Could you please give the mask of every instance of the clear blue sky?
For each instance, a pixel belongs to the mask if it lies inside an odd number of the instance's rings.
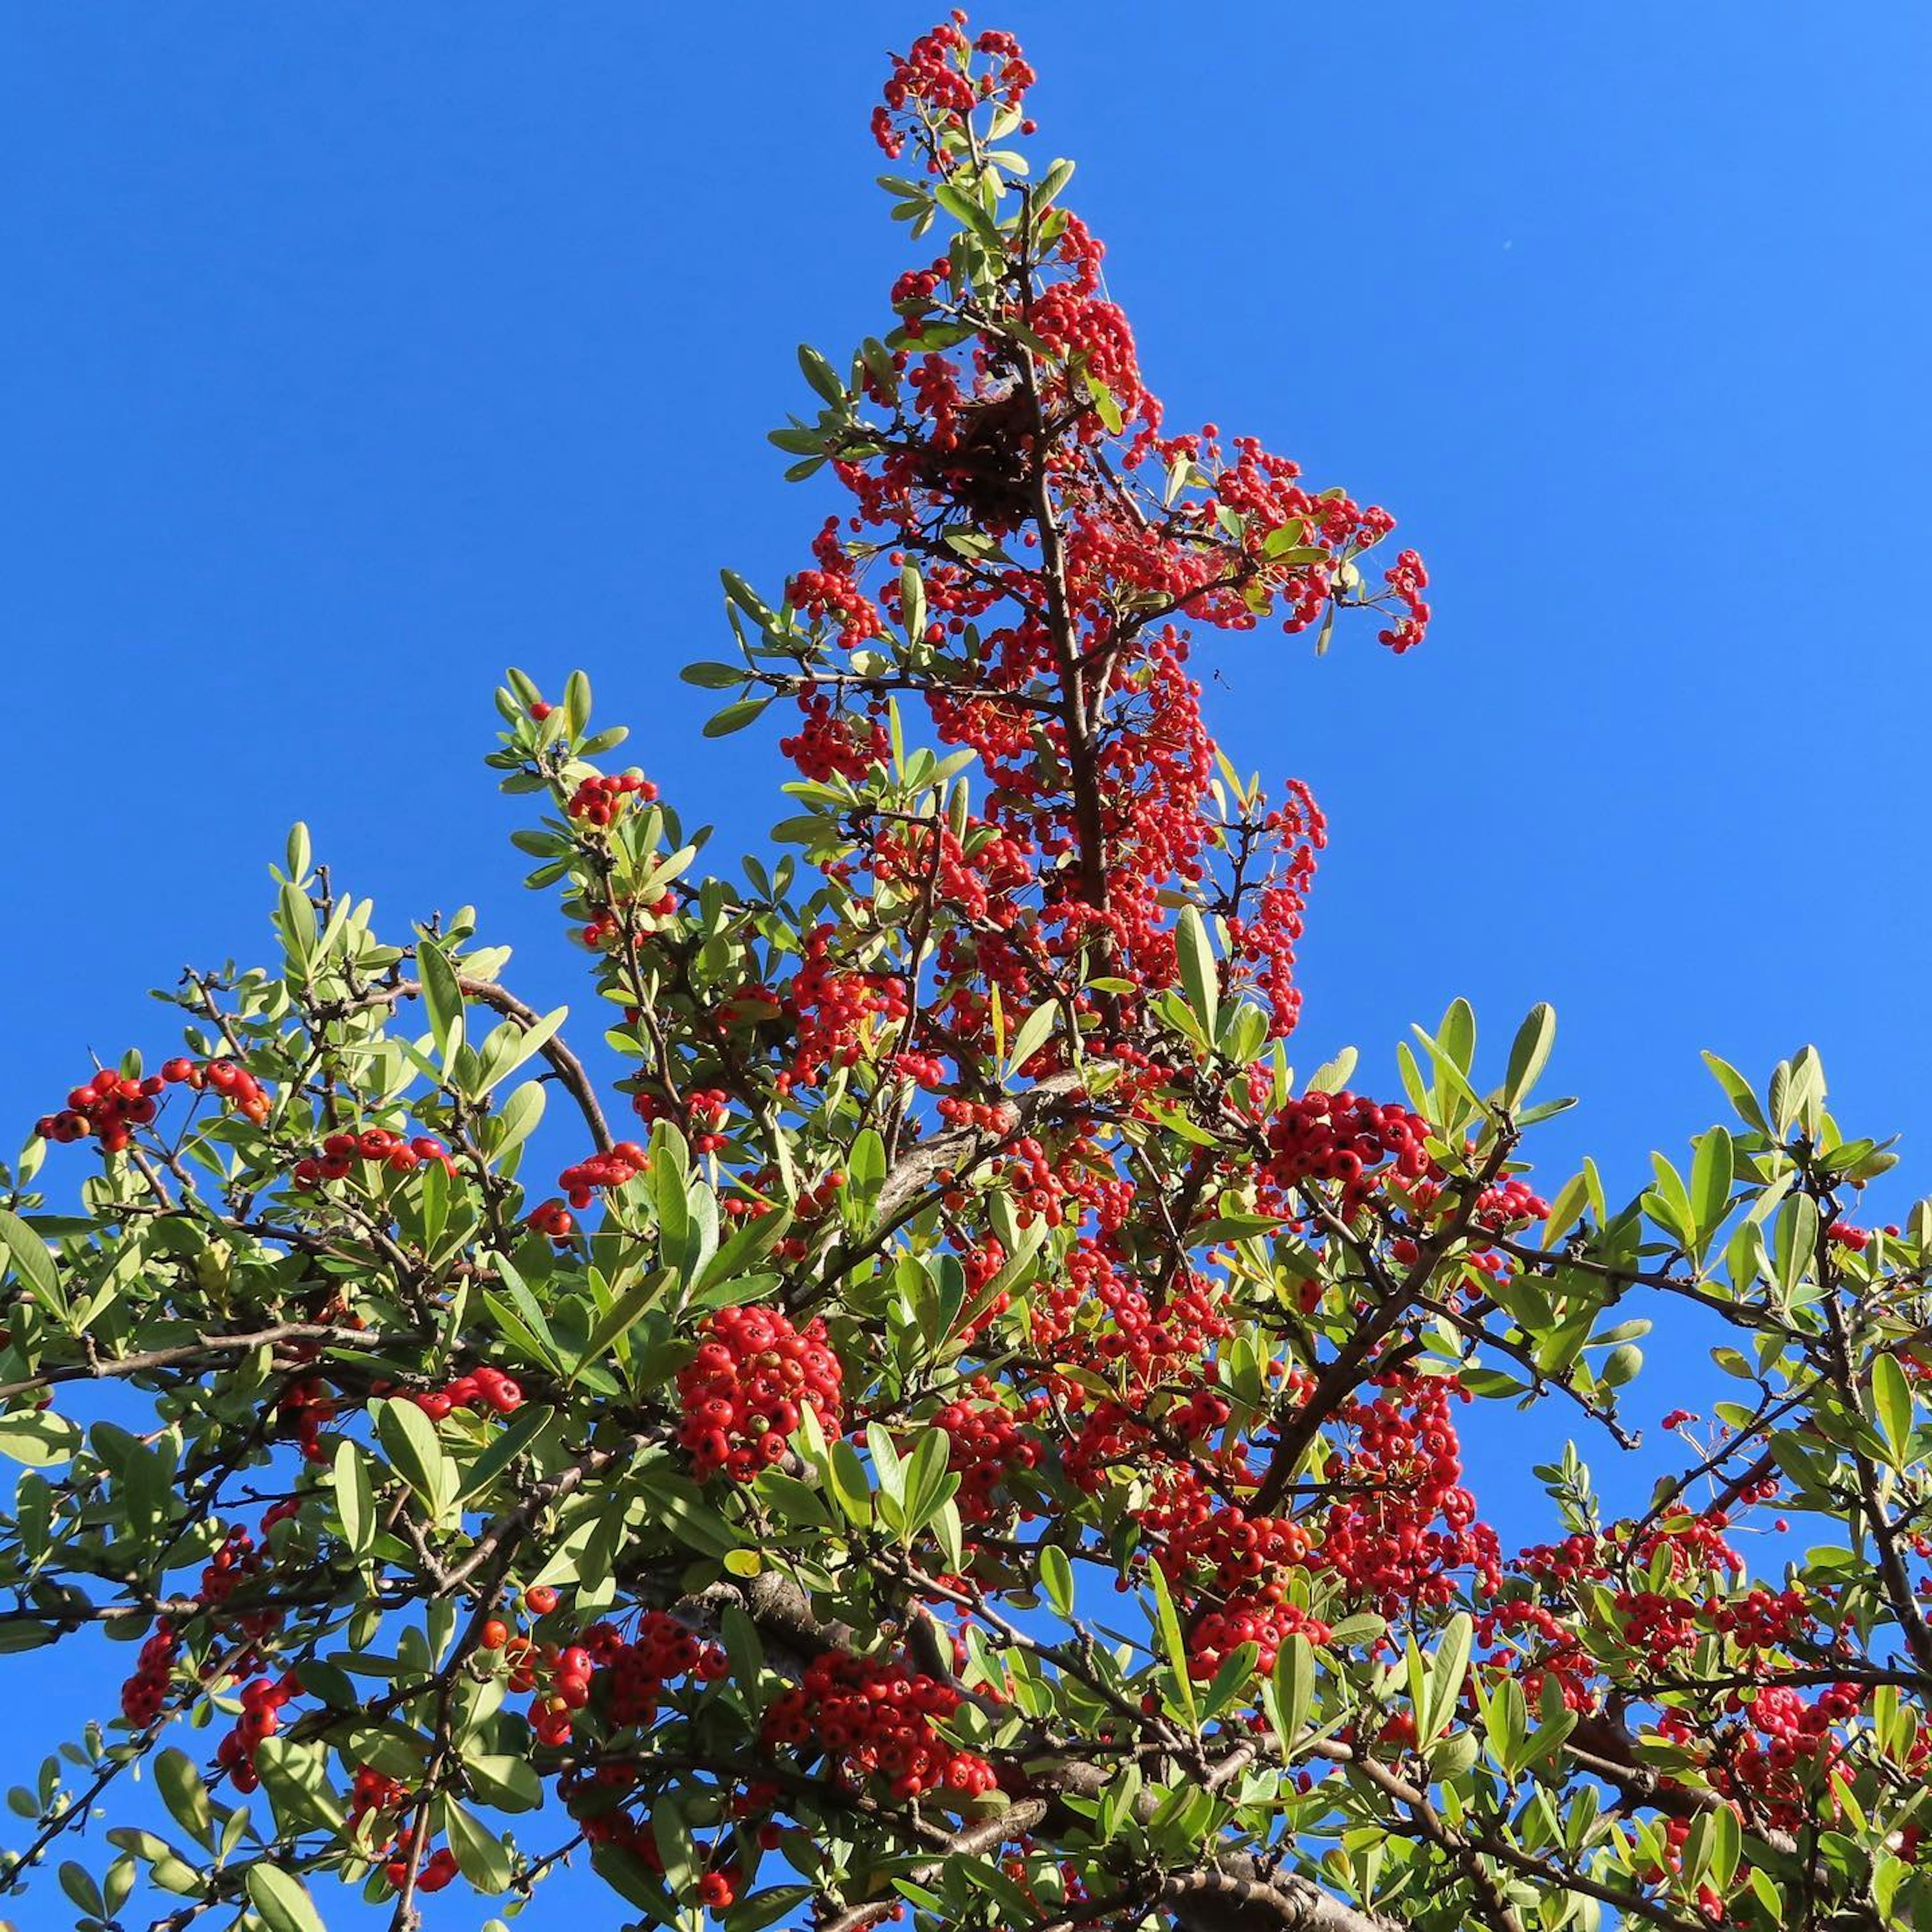
[[[1250,431],[1395,512],[1434,571],[1435,632],[1399,663],[1360,634],[1327,659],[1265,632],[1216,649],[1210,715],[1238,764],[1310,780],[1334,824],[1304,954],[1306,1062],[1351,1041],[1390,1090],[1394,1042],[1462,992],[1498,1039],[1540,998],[1562,1017],[1554,1078],[1587,1100],[1553,1153],[1594,1148],[1620,1177],[1717,1116],[1700,1046],[1758,1074],[1802,1040],[1816,1041],[1856,1132],[1905,1132],[1910,1168],[1932,1190],[1925,632],[1918,578],[1928,511],[1925,302],[1931,26],[1918,8],[1394,4],[1341,16],[1254,1],[1187,7],[1018,0],[1004,11],[1040,68],[1041,146],[1080,162],[1070,199],[1110,242],[1109,278],[1174,420]],[[674,674],[719,642],[719,565],[772,586],[802,559],[820,500],[784,484],[763,434],[801,398],[795,343],[843,352],[879,321],[905,242],[886,218],[865,124],[888,46],[928,24],[924,7],[518,6],[62,8],[0,7],[0,416],[6,424],[0,592],[9,661],[3,1007],[14,1018],[0,1114],[23,1130],[100,1052],[164,1041],[144,990],[196,962],[265,950],[267,863],[300,816],[340,879],[392,919],[474,902],[540,1004],[581,996],[573,960],[506,842],[514,818],[479,766],[506,661],[554,682],[581,663],[653,776],[735,850],[779,816],[769,736],[700,743],[706,700]],[[1685,1364],[1665,1362],[1634,1402],[1646,1420],[1694,1388]],[[48,1724],[78,1714],[77,1687],[50,1668]]]

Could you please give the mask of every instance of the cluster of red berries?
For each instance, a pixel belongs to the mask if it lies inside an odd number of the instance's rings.
[[[1352,1215],[1367,1200],[1380,1176],[1376,1172],[1386,1160],[1403,1179],[1418,1179],[1426,1175],[1430,1165],[1426,1147],[1428,1124],[1400,1104],[1379,1104],[1347,1092],[1313,1091],[1286,1103],[1268,1126],[1266,1136],[1270,1156],[1266,1170],[1270,1180],[1283,1191],[1311,1180],[1341,1184],[1344,1213]]]
[[[1064,1203],[1067,1188],[1041,1143],[1030,1136],[1016,1140],[1000,1172],[1012,1199],[1018,1225],[1025,1228],[1037,1219],[1050,1228],[1058,1228],[1066,1217]]]
[[[1187,1653],[1190,1676],[1201,1682],[1211,1682],[1228,1654],[1245,1643],[1254,1643],[1257,1648],[1256,1673],[1264,1675],[1273,1672],[1281,1644],[1293,1634],[1301,1634],[1317,1646],[1329,1642],[1333,1628],[1288,1602],[1249,1594],[1235,1598],[1221,1607],[1206,1612],[1194,1621],[1188,1636]]]
[[[267,1118],[267,1096],[252,1074],[232,1060],[224,1059],[204,1064],[178,1057],[165,1062],[159,1074],[136,1078],[102,1067],[86,1083],[70,1090],[63,1109],[36,1120],[34,1132],[40,1138],[64,1144],[97,1136],[105,1152],[119,1152],[129,1146],[136,1130],[156,1118],[158,1099],[169,1085],[182,1084],[196,1091],[210,1090],[235,1112],[257,1124]]]
[[[596,1190],[620,1189],[638,1174],[650,1172],[649,1154],[637,1142],[628,1141],[617,1143],[607,1151],[595,1153],[560,1172],[558,1182],[573,1208],[580,1210],[590,1206]]]
[[[215,1752],[217,1762],[230,1772],[237,1792],[248,1795],[258,1788],[259,1779],[255,1767],[255,1756],[261,1741],[280,1730],[281,1708],[302,1691],[298,1676],[291,1671],[278,1679],[260,1676],[244,1686],[239,1694],[243,1709],[234,1727],[223,1738]]]
[[[857,779],[873,764],[884,761],[890,754],[890,736],[878,718],[861,718],[836,707],[832,700],[822,692],[802,686],[796,699],[803,720],[800,731],[779,740],[779,754],[790,760],[804,776],[823,783],[838,776]]]
[[[407,1174],[427,1162],[437,1162],[452,1179],[458,1174],[455,1160],[442,1142],[428,1136],[406,1137],[386,1129],[371,1127],[355,1132],[340,1131],[326,1136],[316,1154],[299,1159],[291,1171],[291,1182],[304,1192],[347,1177],[360,1162],[370,1163],[395,1174]]]
[[[627,1641],[612,1625],[598,1624],[585,1633],[584,1641],[602,1698],[602,1711],[608,1724],[614,1727],[646,1726],[654,1720],[666,1688],[679,1678],[693,1676],[703,1683],[717,1682],[729,1673],[728,1660],[720,1646],[702,1641],[668,1613],[654,1610],[643,1613],[633,1638]]]
[[[692,1149],[701,1155],[722,1151],[728,1146],[728,1137],[719,1130],[728,1119],[731,1100],[727,1090],[717,1088],[694,1088],[677,1096],[674,1106],[646,1092],[640,1092],[633,1096],[633,1108],[647,1126],[661,1119],[674,1118],[680,1120]]]
[[[274,1432],[280,1437],[296,1440],[304,1460],[316,1464],[328,1460],[328,1452],[321,1440],[321,1431],[335,1418],[339,1406],[333,1391],[320,1377],[309,1376],[290,1384],[283,1392],[275,1404]]]
[[[905,56],[895,56],[883,103],[874,110],[871,122],[874,136],[887,157],[896,159],[904,152],[904,138],[897,120],[911,113],[930,114],[943,121],[960,122],[982,101],[997,100],[1008,109],[1018,110],[1036,76],[1012,34],[989,29],[970,41],[964,30],[967,15],[956,9],[948,20],[917,38]],[[976,51],[987,58],[989,65],[976,76],[970,71],[970,56]],[[1022,123],[1022,133],[1034,132],[1032,122]]]
[[[954,1096],[944,1096],[934,1102],[934,1112],[950,1126],[997,1135],[1010,1132],[1018,1120],[1018,1109],[1010,1102],[976,1102]]]
[[[121,1076],[111,1069],[102,1068],[88,1082],[70,1091],[65,1108],[57,1114],[41,1117],[35,1124],[34,1132],[41,1138],[68,1144],[94,1134],[100,1138],[105,1151],[118,1152],[130,1144],[134,1130],[153,1120],[157,1111],[156,1098],[165,1089],[163,1078],[152,1076],[140,1079]]]
[[[1264,816],[1263,830],[1278,842],[1276,872],[1258,889],[1252,914],[1234,912],[1228,920],[1231,958],[1239,960],[1268,1004],[1270,1037],[1282,1037],[1292,1030],[1299,1018],[1302,996],[1294,982],[1297,945],[1304,934],[1304,914],[1316,872],[1317,855],[1327,843],[1327,821],[1306,784],[1292,778],[1285,782],[1285,802]]]
[[[137,1656],[136,1668],[121,1687],[120,1702],[123,1715],[132,1726],[143,1729],[154,1721],[162,1711],[179,1646],[172,1623],[164,1617],[144,1642]]]
[[[388,1814],[392,1820],[407,1803],[412,1794],[404,1783],[364,1765],[356,1770],[352,1783],[348,1822],[352,1830],[365,1817]],[[371,1849],[378,1852],[388,1851],[394,1843],[396,1831],[393,1830],[372,1841]]]
[[[508,1417],[522,1406],[525,1397],[519,1383],[487,1363],[456,1378],[440,1389],[416,1393],[410,1399],[434,1421],[440,1421],[457,1410],[469,1409]]]
[[[437,1849],[424,1863],[417,1874],[415,1890],[419,1893],[435,1893],[446,1887],[458,1876],[459,1867],[454,1852],[446,1846]],[[384,1879],[392,1890],[400,1892],[407,1883],[408,1862],[400,1858],[389,1860],[384,1867]]]
[[[904,980],[896,975],[843,970],[837,962],[833,948],[840,934],[834,926],[820,923],[806,934],[802,962],[788,988],[788,1003],[797,1020],[790,1066],[778,1078],[781,1087],[815,1084],[831,1068],[854,1066],[864,1057],[872,1030],[876,1024],[892,1028],[904,1022],[910,1009]]]
[[[788,600],[804,616],[836,622],[842,647],[848,650],[858,649],[886,634],[886,626],[878,608],[847,575],[808,568],[797,572],[788,586]]]
[[[1030,1470],[1037,1466],[1042,1453],[1039,1443],[1028,1435],[1022,1423],[1037,1421],[1049,1406],[1043,1394],[1023,1417],[1017,1418],[1000,1402],[990,1378],[974,1378],[972,1397],[951,1401],[933,1415],[932,1425],[944,1431],[948,1438],[948,1466],[960,1479],[956,1502],[963,1521],[984,1524],[1006,1512],[995,1493],[1012,1472]]]
[[[576,1223],[572,1215],[560,1201],[552,1199],[542,1202],[526,1213],[524,1222],[534,1231],[560,1244],[567,1243],[575,1237]]]
[[[1451,1401],[1469,1400],[1453,1376],[1420,1375],[1403,1371],[1378,1376],[1383,1391],[1372,1402],[1352,1400],[1336,1412],[1339,1422],[1354,1431],[1354,1444],[1331,1462],[1326,1478],[1334,1486],[1334,1498],[1326,1513],[1315,1559],[1342,1580],[1351,1598],[1392,1617],[1404,1606],[1444,1606],[1458,1594],[1457,1573],[1471,1570],[1484,1592],[1498,1590],[1502,1581],[1500,1550],[1493,1530],[1478,1521],[1474,1498],[1461,1483],[1460,1444],[1448,1408]]]
[[[597,827],[608,827],[614,823],[630,799],[646,804],[655,802],[659,795],[658,787],[634,768],[621,773],[589,776],[580,781],[566,805],[567,816]]]
[[[1406,615],[1378,634],[1380,641],[1400,655],[1421,641],[1430,620],[1430,609],[1421,596],[1430,580],[1420,556],[1413,550],[1400,551],[1396,564],[1384,573],[1384,580],[1392,596],[1405,608]]]
[[[706,1318],[698,1355],[678,1375],[678,1388],[683,1412],[677,1439],[691,1456],[693,1473],[701,1480],[722,1470],[741,1482],[785,1457],[788,1439],[808,1405],[830,1438],[842,1430],[841,1366],[828,1346],[824,1322],[816,1318],[800,1332],[782,1312],[748,1306],[716,1310]]]
[[[174,1622],[163,1616],[138,1653],[136,1668],[121,1688],[122,1714],[133,1724],[144,1727],[160,1715],[181,1644]],[[262,1570],[263,1553],[247,1529],[238,1526],[231,1528],[201,1572],[194,1596],[194,1604],[205,1611],[221,1606],[244,1580]],[[252,1646],[268,1635],[278,1624],[281,1613],[271,1608],[230,1619],[244,1644],[236,1658],[253,1656]],[[292,1499],[272,1506],[262,1516],[264,1535],[278,1522],[298,1515],[300,1504]]]
[[[1311,1541],[1306,1532],[1292,1520],[1264,1515],[1250,1516],[1238,1507],[1226,1505],[1178,1524],[1168,1534],[1162,1564],[1172,1582],[1189,1582],[1203,1568],[1210,1572],[1211,1587],[1223,1595],[1232,1595],[1267,1575],[1299,1565],[1308,1553]]]
[[[941,1790],[959,1799],[976,1796],[995,1787],[998,1777],[986,1760],[950,1744],[933,1726],[953,1716],[963,1700],[957,1688],[938,1678],[884,1661],[829,1652],[813,1660],[800,1684],[778,1697],[766,1711],[761,1734],[766,1746],[818,1744],[836,1761],[842,1775],[855,1783],[874,1774],[888,1780],[893,1798],[904,1802]]]

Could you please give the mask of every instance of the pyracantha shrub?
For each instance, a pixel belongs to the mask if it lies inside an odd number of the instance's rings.
[[[1466,1005],[1399,1055],[1400,1093],[1360,1090],[1351,1053],[1298,1080],[1293,962],[1324,822],[1292,779],[1273,805],[1216,751],[1190,664],[1204,632],[1330,632],[1358,608],[1397,652],[1421,641],[1427,578],[1388,515],[1245,437],[1166,422],[1059,162],[1028,158],[1029,67],[1012,38],[952,19],[896,58],[874,124],[914,255],[875,334],[844,362],[802,352],[814,406],[773,438],[838,506],[770,596],[725,577],[735,654],[686,675],[729,696],[714,734],[773,713],[791,776],[775,857],[719,872],[644,771],[610,772],[580,674],[552,700],[512,673],[492,764],[532,819],[515,836],[560,910],[618,1071],[596,1076],[464,913],[391,943],[291,837],[269,966],[185,975],[182,1057],[88,1070],[8,1175],[0,1448],[18,1468],[0,1535],[0,1650],[100,1642],[100,1721],[17,1786],[0,1883],[46,1924],[56,1877],[85,1927],[315,1928],[350,1887],[396,1928],[523,1906],[566,1862],[590,1868],[644,1923],[1060,1931],[1173,1923],[1193,1932],[1555,1932],[1569,1926],[1886,1928],[1932,1923],[1920,1857],[1928,1762],[1932,1209],[1868,1232],[1849,1216],[1892,1155],[1836,1126],[1814,1054],[1779,1066],[1764,1096],[1714,1061],[1732,1114],[1627,1204],[1590,1167],[1543,1190],[1522,1162],[1552,1025],[1541,1007],[1481,1070]],[[1715,1335],[1711,1418],[1666,1417],[1676,1472],[1611,1508],[1557,1418],[1623,1456],[1639,1340],[1660,1309]],[[1549,1540],[1508,1548],[1466,1483],[1460,1429],[1478,1402],[1543,1461]],[[28,1190],[52,1146],[57,1206]]]

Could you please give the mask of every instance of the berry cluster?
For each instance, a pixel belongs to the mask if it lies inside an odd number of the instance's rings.
[[[297,1188],[306,1191],[347,1178],[360,1162],[367,1162],[397,1175],[409,1174],[427,1162],[437,1162],[452,1179],[457,1174],[456,1162],[442,1142],[426,1135],[408,1138],[386,1129],[370,1127],[357,1132],[339,1131],[326,1136],[316,1153],[298,1160],[291,1171],[290,1180]]]
[[[970,40],[964,30],[965,14],[956,10],[949,20],[915,39],[906,56],[895,56],[883,103],[872,117],[874,136],[888,158],[898,158],[904,145],[896,120],[912,111],[943,122],[960,123],[982,101],[994,100],[1017,111],[1036,76],[1011,34],[988,30]],[[976,76],[970,72],[970,54],[975,51],[988,58],[988,67]],[[1026,122],[1021,131],[1032,133],[1032,123]]]
[[[629,800],[646,804],[655,802],[659,795],[657,786],[633,768],[621,773],[586,776],[580,781],[566,806],[569,818],[598,828],[608,827],[614,823]]]
[[[814,1410],[827,1437],[836,1436],[842,1427],[840,1365],[827,1345],[825,1324],[816,1318],[801,1333],[781,1311],[743,1306],[716,1310],[706,1317],[697,1357],[678,1374],[678,1388],[683,1412],[677,1439],[691,1456],[694,1474],[701,1480],[722,1470],[739,1481],[749,1480],[760,1468],[782,1461],[806,1406]]]
[[[956,1798],[970,1798],[994,1788],[998,1779],[986,1760],[950,1744],[933,1726],[954,1715],[962,1700],[959,1690],[941,1680],[884,1661],[830,1652],[813,1660],[800,1684],[776,1700],[766,1712],[761,1733],[766,1746],[818,1744],[836,1762],[843,1776],[855,1783],[875,1774],[888,1780],[893,1798],[904,1802],[942,1790]]]
[[[590,1207],[596,1190],[618,1190],[637,1175],[650,1172],[650,1161],[646,1150],[637,1142],[628,1141],[617,1143],[607,1151],[596,1153],[561,1172],[557,1181],[573,1208],[580,1210]]]
[[[34,1132],[40,1138],[65,1144],[97,1136],[105,1152],[121,1152],[129,1145],[136,1130],[156,1118],[158,1098],[169,1085],[185,1085],[195,1092],[211,1089],[230,1109],[259,1125],[268,1116],[268,1098],[254,1076],[233,1060],[224,1059],[203,1064],[178,1057],[164,1062],[160,1074],[136,1078],[104,1067],[69,1093],[64,1108],[36,1120]]]
[[[627,1642],[612,1625],[597,1624],[585,1634],[584,1646],[595,1670],[602,1714],[609,1726],[623,1727],[647,1726],[654,1720],[666,1688],[680,1678],[694,1677],[701,1682],[717,1682],[728,1673],[728,1660],[719,1646],[701,1642],[690,1630],[665,1612],[647,1610],[640,1619],[634,1636]]]
[[[534,1231],[561,1244],[574,1239],[577,1226],[573,1216],[560,1200],[552,1199],[542,1202],[526,1213],[524,1222]]]
[[[320,1377],[307,1376],[286,1387],[275,1404],[274,1433],[284,1439],[295,1439],[305,1461],[318,1464],[328,1460],[329,1453],[321,1440],[321,1432],[336,1416],[339,1406],[334,1392]]]
[[[1022,1424],[1037,1424],[1050,1406],[1043,1395],[1018,1418],[998,1400],[994,1384],[988,1378],[975,1378],[971,1397],[954,1400],[933,1414],[932,1425],[944,1431],[949,1440],[948,1467],[960,1478],[956,1502],[964,1522],[984,1524],[1006,1514],[1012,1505],[1002,1504],[994,1494],[1013,1473],[1037,1467],[1042,1451]]]
[[[424,1862],[417,1874],[415,1890],[419,1893],[435,1893],[446,1887],[458,1876],[459,1868],[454,1853],[447,1846],[439,1848]],[[400,1892],[407,1882],[408,1864],[406,1860],[399,1858],[389,1860],[384,1867],[384,1880],[392,1891]]]
[[[674,1103],[668,1104],[652,1093],[640,1091],[633,1096],[633,1106],[640,1119],[648,1125],[664,1118],[680,1120],[692,1150],[703,1155],[724,1150],[728,1145],[728,1137],[719,1130],[728,1119],[730,1102],[729,1094],[722,1088],[693,1088],[678,1096]]]
[[[410,1400],[434,1421],[441,1421],[457,1410],[471,1410],[507,1417],[521,1408],[525,1397],[519,1383],[487,1363],[454,1378],[440,1389],[416,1393]]]
[[[57,1114],[40,1118],[34,1130],[41,1138],[68,1144],[92,1135],[98,1136],[106,1152],[118,1152],[128,1146],[135,1129],[152,1121],[157,1112],[156,1098],[165,1088],[162,1078],[152,1076],[140,1079],[121,1076],[111,1069],[102,1068],[87,1083],[70,1091],[65,1108]]]
[[[262,1741],[279,1731],[282,1707],[302,1693],[298,1676],[290,1672],[278,1680],[260,1676],[244,1686],[239,1694],[242,1710],[235,1726],[222,1739],[215,1752],[217,1762],[230,1772],[236,1790],[244,1795],[258,1789],[259,1778],[254,1766],[256,1750]]]
[[[1310,1540],[1306,1531],[1292,1520],[1264,1515],[1250,1516],[1238,1507],[1226,1506],[1194,1515],[1169,1532],[1162,1563],[1172,1582],[1190,1581],[1203,1568],[1209,1573],[1209,1586],[1222,1595],[1231,1595],[1257,1582],[1263,1576],[1299,1565],[1308,1553]]]
[[[1349,1093],[1312,1091],[1286,1102],[1267,1128],[1268,1178],[1284,1192],[1310,1180],[1340,1184],[1344,1214],[1352,1216],[1366,1202],[1380,1180],[1384,1161],[1403,1179],[1420,1179],[1430,1171],[1426,1145],[1428,1124],[1400,1104],[1379,1104]]]

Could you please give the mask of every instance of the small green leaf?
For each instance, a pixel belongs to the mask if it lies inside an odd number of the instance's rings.
[[[0,1209],[0,1244],[4,1245],[18,1274],[34,1298],[64,1322],[70,1307],[61,1287],[55,1262],[45,1241],[23,1220],[13,1213]]]
[[[434,1512],[438,1513],[456,1495],[456,1472],[438,1439],[434,1424],[414,1402],[405,1398],[371,1402],[379,1437],[397,1472]]]
[[[1176,922],[1175,937],[1178,968],[1188,1006],[1201,1023],[1204,1036],[1211,1041],[1216,1030],[1219,1008],[1219,988],[1216,964],[1204,923],[1198,909],[1190,905],[1183,908]]]
[[[451,1799],[446,1803],[446,1820],[450,1845],[462,1874],[479,1892],[494,1897],[508,1889],[515,1868],[501,1840],[463,1805]]]
[[[1315,1685],[1315,1664],[1312,1648],[1307,1638],[1298,1633],[1289,1635],[1279,1645],[1271,1676],[1275,1719],[1284,1762],[1292,1756],[1312,1706]]]
[[[462,998],[454,970],[440,946],[424,940],[418,946],[418,964],[422,1000],[433,1039],[446,1068],[464,1038],[464,1017]]]
[[[1074,1582],[1071,1564],[1064,1550],[1056,1543],[1042,1544],[1037,1556],[1040,1582],[1053,1608],[1063,1618],[1070,1618],[1074,1612]]]
[[[709,740],[734,734],[756,721],[772,700],[769,697],[741,699],[728,706],[710,718],[702,728],[702,735]]]
[[[1727,1210],[1736,1168],[1734,1144],[1726,1129],[1715,1126],[1699,1138],[1694,1151],[1690,1187],[1690,1206],[1700,1243],[1707,1243],[1721,1224]]]
[[[1017,1075],[1042,1047],[1052,1031],[1059,1010],[1050,1002],[1035,1009],[1021,1025],[1010,1043],[1009,1064],[1011,1072]]]
[[[372,1487],[364,1454],[356,1443],[345,1438],[338,1444],[334,1463],[335,1502],[347,1544],[358,1557],[367,1556],[373,1542],[374,1520]]]
[[[1906,1466],[1906,1452],[1912,1432],[1913,1405],[1910,1388],[1904,1370],[1894,1356],[1886,1354],[1877,1356],[1873,1364],[1872,1379],[1874,1410],[1893,1466],[1901,1469]]]
[[[1530,1091],[1546,1062],[1555,1037],[1556,1022],[1553,1007],[1545,1003],[1534,1006],[1520,1027],[1510,1049],[1503,1096],[1504,1106],[1513,1109]]]
[[[1471,1660],[1474,1626],[1467,1612],[1458,1612],[1445,1626],[1430,1664],[1426,1713],[1418,1712],[1418,1721],[1424,1726],[1420,1742],[1426,1744],[1447,1729],[1453,1720]]]
[[[246,1886],[250,1902],[272,1932],[326,1932],[324,1924],[302,1883],[292,1875],[272,1865],[256,1863],[248,1869]]]
[[[1156,1600],[1157,1626],[1175,1685],[1177,1696],[1191,1728],[1198,1729],[1198,1711],[1182,1630],[1165,1575],[1157,1562],[1149,1564],[1148,1572]]]

